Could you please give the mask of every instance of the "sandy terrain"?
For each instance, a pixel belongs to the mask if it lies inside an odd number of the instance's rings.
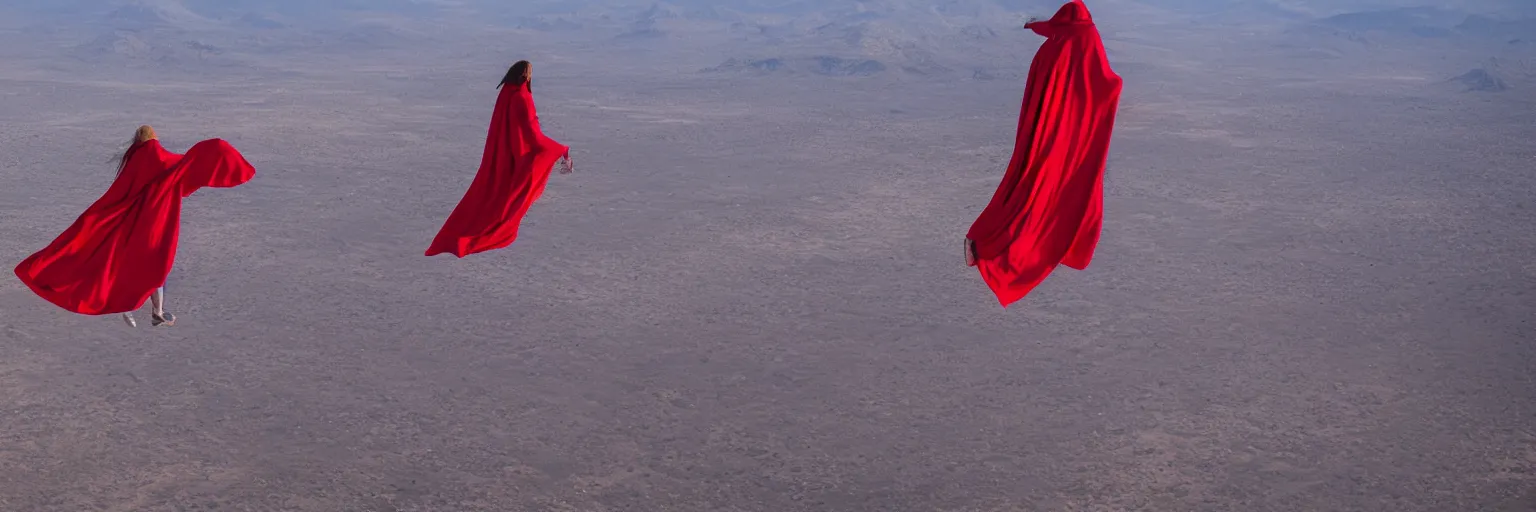
[[[154,124],[173,151],[208,137],[228,138],[258,167],[258,179],[235,189],[202,191],[188,200],[169,295],[177,327],[128,329],[118,318],[73,316],[37,298],[10,276],[0,286],[0,511],[1278,511],[1536,511],[1536,81],[1485,94],[1448,82],[1491,54],[1471,43],[1353,44],[1344,35],[1297,46],[1284,30],[1197,32],[1151,23],[1117,29],[1109,45],[1128,82],[1109,169],[1104,240],[1089,271],[1061,270],[1029,298],[1004,311],[961,259],[960,238],[996,185],[1011,148],[1022,81],[902,76],[844,77],[695,72],[727,58],[674,40],[682,60],[629,61],[651,48],[554,43],[525,31],[441,36],[434,47],[316,50],[246,56],[248,65],[199,68],[196,59],[120,68],[56,58],[60,41],[91,41],[85,34],[38,35],[0,24],[0,261],[8,267],[49,242],[111,182],[110,159],[139,122]],[[535,92],[547,133],[574,147],[578,172],[555,177],[512,248],[462,259],[420,256],[476,168],[497,78],[512,59],[534,56]],[[1001,73],[1021,71],[1034,47],[1023,45]]]

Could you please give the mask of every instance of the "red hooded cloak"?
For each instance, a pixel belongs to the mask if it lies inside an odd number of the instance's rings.
[[[542,194],[552,169],[561,158],[568,156],[569,148],[544,135],[541,129],[529,84],[526,80],[520,85],[506,85],[501,89],[491,121],[479,170],[469,188],[425,253],[427,257],[447,252],[461,258],[471,254],[507,247],[516,239],[520,222],[531,206]]]
[[[1083,1],[1075,0],[1063,6],[1050,20],[1029,23],[1026,27],[1047,38],[1033,60],[1027,80],[1014,151],[1003,180],[991,200],[968,231],[967,238],[973,241],[979,272],[1004,307],[1020,299],[1042,282],[1059,263],[1080,270],[1088,267],[1100,235],[1102,216],[1102,182],[1123,80],[1110,68],[1101,38]]]
[[[256,171],[233,146],[220,139],[210,139],[194,145],[185,155],[168,152],[157,139],[139,143],[128,149],[121,171],[109,189],[48,246],[19,263],[14,272],[31,290],[50,302],[72,312],[91,315],[119,313],[139,309],[155,289],[163,285],[171,269],[177,245],[182,200],[202,187],[233,187],[249,181]]]

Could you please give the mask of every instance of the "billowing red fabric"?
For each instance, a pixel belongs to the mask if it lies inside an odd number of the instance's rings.
[[[1061,264],[1081,270],[1089,265],[1100,235],[1102,216],[1102,184],[1114,119],[1123,82],[1109,65],[1101,38],[1084,3],[1076,0],[1063,6],[1052,19],[1025,25],[1046,38],[1032,62],[1023,99],[1015,149],[1005,175],[992,199],[971,227],[966,237],[974,242],[978,270],[1004,308],[1025,296]]]
[[[72,312],[91,315],[118,313],[140,309],[155,289],[163,285],[171,269],[176,251],[182,200],[202,187],[233,187],[249,181],[256,171],[233,146],[217,138],[196,143],[185,155],[169,152],[155,139],[131,147],[120,173],[109,189],[49,246],[25,259],[14,269],[17,276],[33,291],[50,302]]]
[[[562,158],[568,156],[568,148],[543,134],[528,83],[516,86],[508,85],[501,89],[493,114],[479,170],[469,188],[425,253],[427,257],[447,252],[461,258],[471,254],[507,247],[516,239],[520,222],[531,206],[542,194],[554,165]]]

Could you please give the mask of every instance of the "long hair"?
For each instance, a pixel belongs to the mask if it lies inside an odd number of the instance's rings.
[[[156,133],[152,127],[148,125],[141,125],[136,131],[128,146],[117,159],[118,163],[117,176],[121,175],[133,151],[142,144],[150,140],[154,140],[158,138]]]
[[[526,60],[520,60],[513,64],[509,69],[500,82],[497,87],[499,89],[503,86],[509,85],[514,86],[519,86],[530,82],[530,62]]]

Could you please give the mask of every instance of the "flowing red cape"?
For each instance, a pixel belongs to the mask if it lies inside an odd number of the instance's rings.
[[[1032,62],[1023,99],[1015,149],[1005,175],[991,200],[971,227],[966,237],[974,242],[979,272],[1005,308],[1025,296],[1061,264],[1081,270],[1088,266],[1100,236],[1102,217],[1102,184],[1114,119],[1123,82],[1109,65],[1101,38],[1085,5],[1077,0],[1063,6],[1051,20],[1029,23],[1026,27],[1047,38]]]
[[[426,257],[448,252],[461,258],[471,254],[507,247],[516,239],[520,223],[531,206],[542,194],[554,165],[568,154],[568,148],[543,134],[528,83],[503,87],[498,97],[491,121],[479,170],[469,188],[425,253]]]
[[[14,270],[19,279],[41,297],[62,308],[76,313],[94,315],[128,312],[140,308],[155,289],[163,285],[171,269],[177,247],[182,199],[203,187],[233,187],[249,181],[256,171],[233,146],[217,138],[196,143],[185,155],[169,152],[155,139],[130,147],[120,173],[108,190],[50,245],[24,260]]]

